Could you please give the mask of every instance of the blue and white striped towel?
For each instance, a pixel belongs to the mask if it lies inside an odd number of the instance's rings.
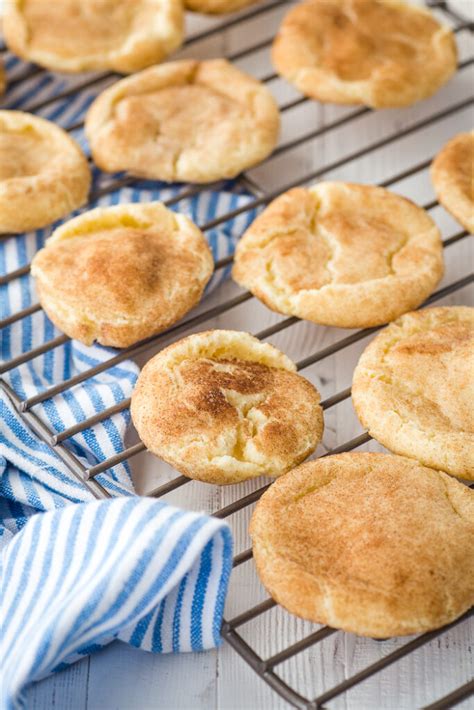
[[[218,643],[220,622],[231,561],[230,530],[222,523],[203,515],[186,513],[156,501],[135,498],[127,464],[120,464],[97,478],[112,495],[128,497],[104,502],[91,502],[93,496],[76,480],[57,456],[30,431],[4,392],[0,393],[0,542],[2,546],[4,609],[7,626],[2,648],[4,655],[3,707],[21,707],[25,685],[117,637],[139,647],[158,652],[208,649]],[[130,396],[138,372],[135,363],[125,361],[36,406],[34,411],[56,433]],[[116,351],[98,346],[86,347],[73,340],[9,371],[3,379],[24,399],[112,357]],[[54,100],[55,95],[84,80],[39,74],[13,85],[2,102],[2,108],[28,110],[40,101],[48,103],[36,113],[65,127],[80,121],[94,97],[110,79],[99,82],[78,96]],[[123,437],[130,417],[125,410],[67,440],[66,444],[87,468],[123,450]],[[0,358],[3,363],[60,335],[41,310],[5,328],[1,335]],[[202,192],[174,206],[200,225],[251,200],[249,196],[228,190]],[[27,264],[54,228],[50,228],[0,241],[0,273],[8,273]],[[135,188],[120,189],[94,202],[98,205],[170,199],[183,188],[140,181]],[[236,240],[256,215],[253,209],[206,234],[216,260],[233,253]],[[0,288],[1,319],[37,302],[30,276],[23,276]],[[5,63],[10,80],[23,76],[30,67],[8,54]],[[117,179],[94,170],[94,191]],[[221,269],[210,282],[207,293],[228,276],[228,269]],[[81,128],[71,133],[87,150]]]
[[[82,504],[33,516],[24,528],[6,547],[2,555],[3,635],[1,648],[3,681],[1,685],[1,707],[7,710],[24,707],[24,690],[30,682],[90,653],[117,637],[135,646],[158,652],[192,651],[210,648],[218,644],[221,620],[231,564],[231,538],[229,528],[217,519],[181,510],[157,501],[133,497]]]

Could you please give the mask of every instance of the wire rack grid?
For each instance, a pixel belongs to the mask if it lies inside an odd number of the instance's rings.
[[[127,358],[148,354],[171,338],[175,339],[185,332],[206,325],[252,299],[249,292],[240,292],[212,306],[203,308],[162,334],[156,335],[121,351],[106,362],[25,399],[16,392],[7,376],[12,370],[67,342],[67,336],[59,335],[43,345],[3,363],[0,368],[0,387],[6,392],[29,427],[50,446],[68,468],[96,498],[106,498],[110,495],[97,479],[98,475],[142,453],[145,447],[139,442],[129,446],[121,453],[86,468],[67,444],[71,437],[128,408],[131,400],[126,399],[62,431],[56,431],[40,417],[35,407],[100,372],[105,371]],[[224,638],[264,681],[293,707],[310,709],[325,707],[357,686],[468,619],[473,610],[446,627],[411,639],[349,677],[311,698],[286,681],[277,671],[278,667],[340,631],[327,627],[317,628],[296,642],[265,659],[250,645],[239,630],[277,606],[273,599],[267,598],[223,622],[222,633]],[[388,146],[395,148],[398,141],[409,136],[416,136],[440,122],[472,107],[474,97],[461,96],[447,107],[413,121],[407,126],[309,171],[302,172],[299,165],[294,177],[276,189],[263,187],[255,178],[255,173],[240,175],[236,182],[237,187],[251,193],[253,199],[247,204],[199,226],[204,232],[229,222],[248,210],[265,205],[286,189],[308,183],[372,155]],[[273,0],[223,20],[193,35],[186,41],[185,50],[188,54],[203,40],[218,39],[223,33],[250,21],[264,18],[275,10],[286,10],[289,3],[285,0]],[[290,152],[346,126],[356,126],[359,119],[373,113],[365,107],[345,112],[319,127],[303,131],[278,146],[271,159],[285,159]],[[335,355],[375,333],[379,327],[349,333],[296,362],[298,370],[302,371]],[[30,104],[28,110],[38,114],[49,104],[114,80],[115,74],[103,73],[77,81],[55,97]],[[453,28],[457,35],[466,34],[472,38],[473,26],[447,2],[435,1],[429,3]],[[249,508],[268,487],[268,483],[212,512],[215,516],[227,519]],[[474,681],[468,682],[426,706],[433,710],[451,707],[474,694]],[[406,179],[416,178],[430,166],[431,158],[415,161],[409,167],[378,182],[387,188]],[[424,305],[432,304],[472,284],[474,277],[472,273],[455,280],[434,293]],[[265,38],[227,56],[234,61],[244,61],[268,49],[272,38]],[[162,497],[188,484],[190,479],[175,475],[145,494],[155,497]],[[111,179],[91,196],[91,202],[122,187],[134,184],[137,179],[127,175]],[[254,335],[265,340],[298,324],[298,318],[282,318]],[[368,443],[371,437],[364,432],[327,451],[324,455],[350,451]],[[202,191],[218,187],[218,183],[211,186],[182,186],[179,193],[165,203],[170,206]],[[323,399],[322,406],[326,411],[350,399],[350,386]],[[2,328],[29,317],[40,310],[40,304],[34,304],[2,320]],[[45,70],[35,66],[30,66],[10,82],[10,88],[17,89],[27,79]],[[279,105],[283,115],[309,103],[306,97],[295,96]],[[30,265],[22,264],[18,269],[0,277],[0,285],[28,275]],[[466,239],[467,231],[457,231],[443,240],[446,250]],[[235,569],[252,559],[251,548],[239,552],[234,559]],[[461,60],[457,71],[461,72],[474,63],[474,56]],[[217,263],[215,269],[228,268],[232,261],[231,255]],[[66,128],[73,135],[83,127],[81,122],[73,122]],[[279,79],[273,72],[260,78],[266,84]],[[423,205],[429,212],[439,204],[432,200]]]

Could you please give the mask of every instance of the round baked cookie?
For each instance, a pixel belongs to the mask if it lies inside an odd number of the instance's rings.
[[[167,209],[162,203],[128,204],[94,209],[71,220],[57,229],[34,258],[31,267],[40,301],[48,316],[64,333],[88,345],[95,340],[104,345],[125,347],[159,332],[176,322],[199,301],[213,270],[213,259],[205,237],[192,221]]]
[[[207,14],[221,14],[233,12],[240,10],[248,6],[259,2],[259,0],[185,0],[185,5],[186,9],[197,12]]]
[[[279,479],[265,492],[256,507],[250,525],[254,558],[261,581],[275,600],[290,612],[305,619],[364,636],[384,638],[418,633],[441,627],[459,617],[474,604],[474,491],[449,477],[403,457],[372,453],[345,453],[305,463]]]
[[[307,0],[292,8],[284,19],[272,46],[272,58],[276,70],[304,94],[319,101],[346,104],[362,104],[375,108],[406,106],[432,95],[453,75],[457,65],[457,51],[454,36],[448,28],[440,24],[430,11],[398,0]]]
[[[63,217],[86,202],[91,180],[89,167],[86,159],[79,147],[63,129],[48,121],[28,113],[0,109],[0,233],[18,233],[44,227]]]
[[[264,475],[275,477],[284,473],[313,452],[322,436],[323,420],[319,394],[312,384],[296,373],[294,363],[280,351],[246,333],[222,330],[214,330],[189,336],[166,348],[150,360],[143,368],[132,396],[131,411],[133,422],[141,439],[148,449],[188,477],[210,483],[229,484]]]
[[[423,464],[459,477],[474,481],[474,309],[466,307],[439,307],[406,314],[383,331],[369,344],[360,359],[354,373],[352,391],[353,402],[359,419],[373,437],[393,452],[417,459]]]
[[[468,232],[474,235],[474,129],[473,131],[459,134],[448,142],[434,160],[431,167],[431,176],[434,188],[439,201]]]
[[[232,178],[245,169],[261,161],[271,153],[277,140],[279,127],[279,115],[276,103],[267,88],[222,59],[204,61],[182,60],[150,68],[134,76],[122,80],[104,91],[94,102],[88,112],[86,120],[86,131],[95,161],[103,170],[111,172],[126,170],[136,176],[167,181],[182,181],[204,183],[224,178]]]
[[[326,182],[308,188],[295,188],[275,199],[249,228],[237,245],[233,273],[233,278],[275,311],[323,324],[349,328],[374,326],[385,323],[416,307],[431,293],[443,274],[443,253],[439,230],[425,211],[408,200],[382,188],[341,182]]]
[[[53,2],[45,0],[8,0],[5,7],[4,24],[4,34],[7,45],[18,56],[53,70],[69,72],[77,72],[100,69],[109,69],[124,73],[134,72],[158,62],[181,45],[183,34],[183,10],[181,0],[57,0]]]

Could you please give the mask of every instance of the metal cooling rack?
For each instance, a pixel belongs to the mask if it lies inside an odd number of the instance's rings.
[[[0,365],[0,387],[6,392],[25,421],[41,440],[47,443],[73,474],[98,499],[111,496],[95,477],[144,451],[144,445],[139,443],[127,448],[123,452],[87,468],[66,445],[69,438],[129,407],[130,399],[125,400],[61,432],[52,430],[34,410],[35,406],[117,364],[157,346],[162,340],[199,326],[253,298],[249,292],[243,292],[235,297],[188,318],[166,331],[122,350],[106,362],[25,399],[20,396],[3,376],[11,370],[67,342],[68,336],[60,335],[43,345]],[[222,633],[224,638],[265,682],[294,707],[309,710],[326,707],[327,703],[345,693],[472,616],[474,608],[449,625],[414,638],[352,676],[312,698],[305,697],[283,680],[276,670],[279,665],[339,631],[324,626],[265,660],[244,639],[237,629],[277,606],[275,601],[268,599],[223,622]],[[242,174],[235,183],[254,196],[249,203],[199,226],[205,232],[254,208],[265,205],[285,190],[311,182],[327,173],[394,143],[408,135],[416,133],[471,106],[474,100],[471,96],[343,157],[298,177],[277,190],[265,191],[248,175]],[[184,43],[186,48],[287,4],[287,0],[273,0],[220,22],[216,25],[192,36]],[[357,108],[344,116],[280,145],[270,158],[280,155],[351,122],[371,112],[369,108]],[[376,332],[381,328],[372,328],[356,331],[299,361],[296,366],[301,371]],[[115,74],[106,72],[80,82],[57,95],[30,105],[28,110],[34,113],[52,103],[90,88]],[[452,26],[455,33],[467,32],[472,36],[474,26],[443,0],[428,0],[427,4],[442,14]],[[474,681],[470,681],[425,707],[430,710],[450,708],[474,694]],[[270,483],[212,513],[219,518],[227,518],[256,502]],[[429,305],[473,283],[474,274],[470,274],[433,293],[423,306]],[[429,167],[432,158],[417,163],[378,184],[385,187],[417,174]],[[125,176],[111,181],[91,195],[90,203],[102,196],[140,181],[130,176]],[[158,498],[190,482],[185,476],[177,476],[146,494]],[[170,206],[202,191],[217,188],[221,183],[210,185],[186,186],[165,204]],[[291,316],[255,334],[259,339],[265,339],[297,323],[298,319]],[[269,38],[228,56],[231,61],[240,60],[269,47],[273,38]],[[350,451],[368,442],[371,437],[365,432],[323,455]],[[1,321],[0,329],[40,311],[40,304],[34,304]],[[330,396],[321,403],[325,411],[350,397],[350,387]],[[44,71],[41,67],[30,66],[10,83],[10,87]],[[28,264],[0,278],[0,286],[29,273]],[[448,248],[467,237],[467,231],[459,231],[443,241],[444,248]],[[301,96],[280,106],[280,112],[287,112],[309,100]],[[248,549],[235,556],[233,563],[236,567],[252,559],[252,550]],[[231,256],[216,262],[215,269],[226,268],[233,261]],[[459,71],[474,63],[472,56],[459,64]],[[276,79],[277,75],[273,73],[261,78],[264,84]],[[75,123],[66,128],[70,133],[82,127],[82,123]],[[429,211],[439,205],[436,200],[422,206]],[[6,51],[5,46],[0,43],[0,53]]]

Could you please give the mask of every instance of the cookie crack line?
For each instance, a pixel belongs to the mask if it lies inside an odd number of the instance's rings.
[[[323,284],[317,289],[313,288],[308,290],[320,291],[323,287],[334,283],[336,275],[334,272],[334,268],[333,263],[336,257],[336,252],[340,249],[340,245],[330,230],[324,230],[320,225],[318,229],[315,223],[312,235],[317,239],[319,237],[323,240],[328,250],[329,254],[325,262],[324,267],[330,277],[329,283]]]
[[[277,275],[275,272],[275,257],[271,254],[265,264],[265,269],[266,283],[270,290],[273,288],[279,300],[284,300],[284,306],[289,312],[293,313],[293,307],[290,299],[291,291],[288,294],[288,289],[277,285]]]
[[[469,522],[469,519],[466,520],[460,511],[456,507],[453,502],[449,493],[449,488],[448,481],[443,478],[441,478],[442,483],[445,489],[445,494],[447,501],[455,515],[465,522]]]
[[[324,483],[311,486],[307,489],[294,497],[291,501],[288,502],[288,506],[298,502],[307,496],[315,492],[320,490],[333,482],[333,477],[330,480]]]
[[[405,234],[401,244],[392,251],[388,251],[385,257],[387,265],[389,269],[389,275],[396,275],[397,273],[393,266],[393,261],[398,254],[405,248],[414,237],[414,235]]]
[[[251,414],[253,410],[258,409],[261,404],[265,403],[268,398],[265,394],[259,393],[250,396],[248,402],[237,402],[238,393],[230,388],[219,388],[226,400],[234,409],[237,412],[239,419],[236,430],[237,438],[230,455],[235,460],[242,463],[250,463],[263,470],[264,467],[260,464],[245,456],[245,449],[249,441],[254,441],[256,437],[260,434],[261,429],[255,421],[251,419]],[[249,424],[250,435],[246,437],[244,426]]]
[[[321,204],[319,200],[315,197],[315,208],[309,224],[309,234],[316,239],[319,237],[323,240],[328,250],[329,254],[324,265],[324,267],[330,276],[330,284],[334,282],[335,276],[332,263],[335,259],[337,250],[340,246],[330,230],[324,230],[317,221],[317,218],[320,211]],[[324,284],[318,289],[310,289],[313,290],[320,290],[325,285],[330,285],[328,284]]]

